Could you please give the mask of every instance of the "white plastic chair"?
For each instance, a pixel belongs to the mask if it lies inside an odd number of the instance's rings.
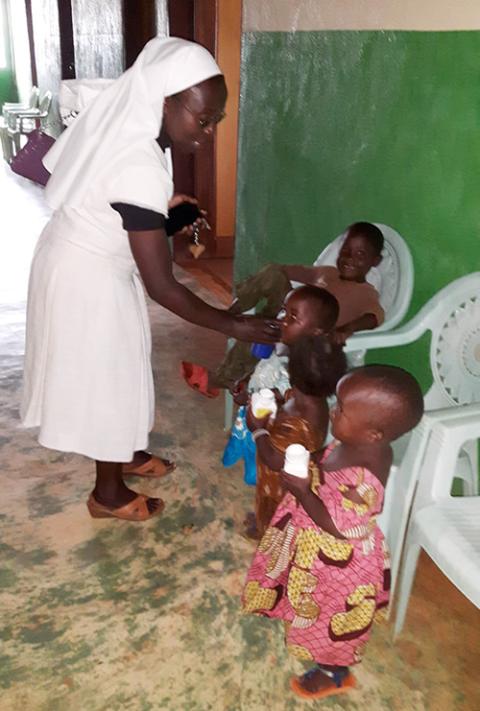
[[[39,87],[33,86],[31,90],[30,96],[28,101],[26,104],[21,102],[4,102],[2,105],[2,114],[6,119],[8,112],[22,111],[29,110],[37,108],[39,99]]]
[[[399,572],[406,530],[419,478],[421,474],[425,459],[425,455],[433,428],[437,422],[453,422],[457,420],[461,421],[468,415],[476,415],[479,411],[479,405],[475,404],[471,405],[438,409],[430,412],[424,416],[419,424],[413,431],[409,439],[407,448],[399,466],[392,467],[387,484],[383,510],[379,516],[377,522],[384,534],[390,551],[391,561],[391,568],[390,613],[392,608]],[[457,474],[458,460],[450,472],[449,486]]]
[[[371,268],[366,279],[378,290],[382,307],[385,312],[385,319],[383,324],[375,329],[375,332],[393,329],[404,317],[410,305],[413,290],[414,278],[414,269],[411,253],[404,239],[390,226],[380,223],[373,223],[380,229],[384,237],[384,248],[382,252],[382,260],[378,267]],[[314,266],[336,266],[336,261],[347,232],[344,232],[331,242],[320,254],[314,262]],[[233,401],[228,389],[225,393],[225,413],[224,428],[227,432],[232,425],[233,415]],[[350,352],[349,361],[352,365],[358,366],[364,363],[365,350],[358,349],[354,352]],[[294,282],[293,286],[299,285]]]
[[[37,108],[19,109],[8,111],[6,115],[7,124],[11,132],[18,132],[21,134],[25,134],[32,130],[37,126],[41,126],[49,114],[52,101],[52,91],[46,91],[41,99]]]
[[[450,490],[460,452],[466,441],[472,441],[480,437],[480,403],[467,406],[451,408],[442,415],[437,410],[436,421],[432,423],[415,496],[412,505],[411,516],[404,547],[404,560],[399,583],[398,602],[394,630],[395,638],[403,627],[419,554],[421,547],[458,589],[479,608],[480,606],[480,500],[479,496],[467,497],[450,497]]]
[[[0,138],[2,146],[2,150],[3,156],[5,161],[9,164],[13,158],[15,154],[15,146],[11,135],[6,126],[0,126]]]
[[[447,407],[455,407],[480,401],[480,272],[475,272],[451,282],[426,303],[417,315],[402,327],[387,333],[367,332],[353,336],[347,341],[346,352],[352,351],[387,348],[406,345],[417,340],[427,331],[431,331],[430,360],[433,382],[425,398],[425,412]],[[463,480],[463,490],[466,495],[478,495],[478,457],[476,441],[464,443],[456,475]],[[395,458],[397,465],[403,455],[407,440],[403,437],[395,448]]]

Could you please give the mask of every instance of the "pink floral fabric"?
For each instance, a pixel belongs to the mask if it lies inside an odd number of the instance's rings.
[[[242,599],[244,611],[284,620],[286,627],[286,642],[291,653],[302,659],[322,664],[349,666],[360,661],[373,622],[378,610],[387,604],[390,578],[388,553],[383,535],[376,523],[376,517],[383,509],[384,487],[374,474],[362,467],[352,467],[323,473],[325,482],[321,483],[318,468],[311,465],[312,490],[322,499],[336,527],[346,539],[335,538],[318,527],[291,494],[287,493],[279,505],[260,543],[248,573]],[[345,495],[354,490],[364,503],[355,503]],[[332,450],[334,443],[325,452],[323,462]]]

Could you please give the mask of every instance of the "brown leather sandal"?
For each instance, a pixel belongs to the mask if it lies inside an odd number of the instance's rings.
[[[159,507],[152,512],[148,510],[147,502],[150,497],[140,494],[129,503],[121,507],[115,509],[111,509],[99,503],[91,493],[87,502],[87,507],[92,518],[116,518],[131,521],[145,521],[161,514],[165,506],[164,502],[159,498]]]
[[[147,478],[162,478],[175,470],[176,466],[174,462],[151,455],[149,459],[142,464],[135,467],[131,467],[130,464],[124,464],[122,468],[123,474],[139,476]]]

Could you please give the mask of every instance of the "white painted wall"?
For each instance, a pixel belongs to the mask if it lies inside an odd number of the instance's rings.
[[[244,31],[381,30],[412,30],[423,31],[476,30],[480,29],[480,0],[244,0],[243,25]]]

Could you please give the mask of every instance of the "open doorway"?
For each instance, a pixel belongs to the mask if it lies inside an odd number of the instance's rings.
[[[26,48],[22,55],[31,59],[31,67],[24,67],[31,81],[39,86],[41,93],[49,89],[56,93],[61,79],[92,77],[113,78],[132,63],[145,43],[156,34],[171,34],[200,42],[214,54],[226,77],[229,93],[226,110],[227,118],[218,127],[215,140],[196,157],[174,156],[176,190],[196,195],[202,208],[206,209],[212,229],[200,235],[208,248],[199,261],[206,267],[206,263],[215,260],[217,270],[223,270],[223,278],[231,282],[231,264],[224,261],[232,258],[235,226],[237,135],[239,92],[241,27],[241,0],[112,0],[108,3],[89,3],[88,7],[76,0],[11,0],[10,4],[23,10]],[[187,239],[177,241],[174,247],[175,262],[193,265]]]
[[[168,7],[169,12],[170,34],[199,42],[208,48],[216,58],[225,75],[229,93],[226,109],[227,118],[218,125],[214,141],[193,157],[174,156],[175,182],[177,190],[196,195],[202,207],[207,210],[212,230],[202,234],[202,240],[208,247],[202,258],[202,262],[214,260],[231,260],[233,256],[234,242],[236,195],[236,172],[240,65],[241,25],[241,0],[191,0],[184,2],[169,0]],[[174,250],[175,262],[191,266],[191,259],[187,251],[189,242],[185,239],[176,243]],[[212,268],[220,270],[231,283],[231,265],[217,263]]]
[[[9,2],[6,0],[0,0],[0,105],[5,102],[18,100],[18,91],[15,79],[12,44],[11,40],[12,38]]]

